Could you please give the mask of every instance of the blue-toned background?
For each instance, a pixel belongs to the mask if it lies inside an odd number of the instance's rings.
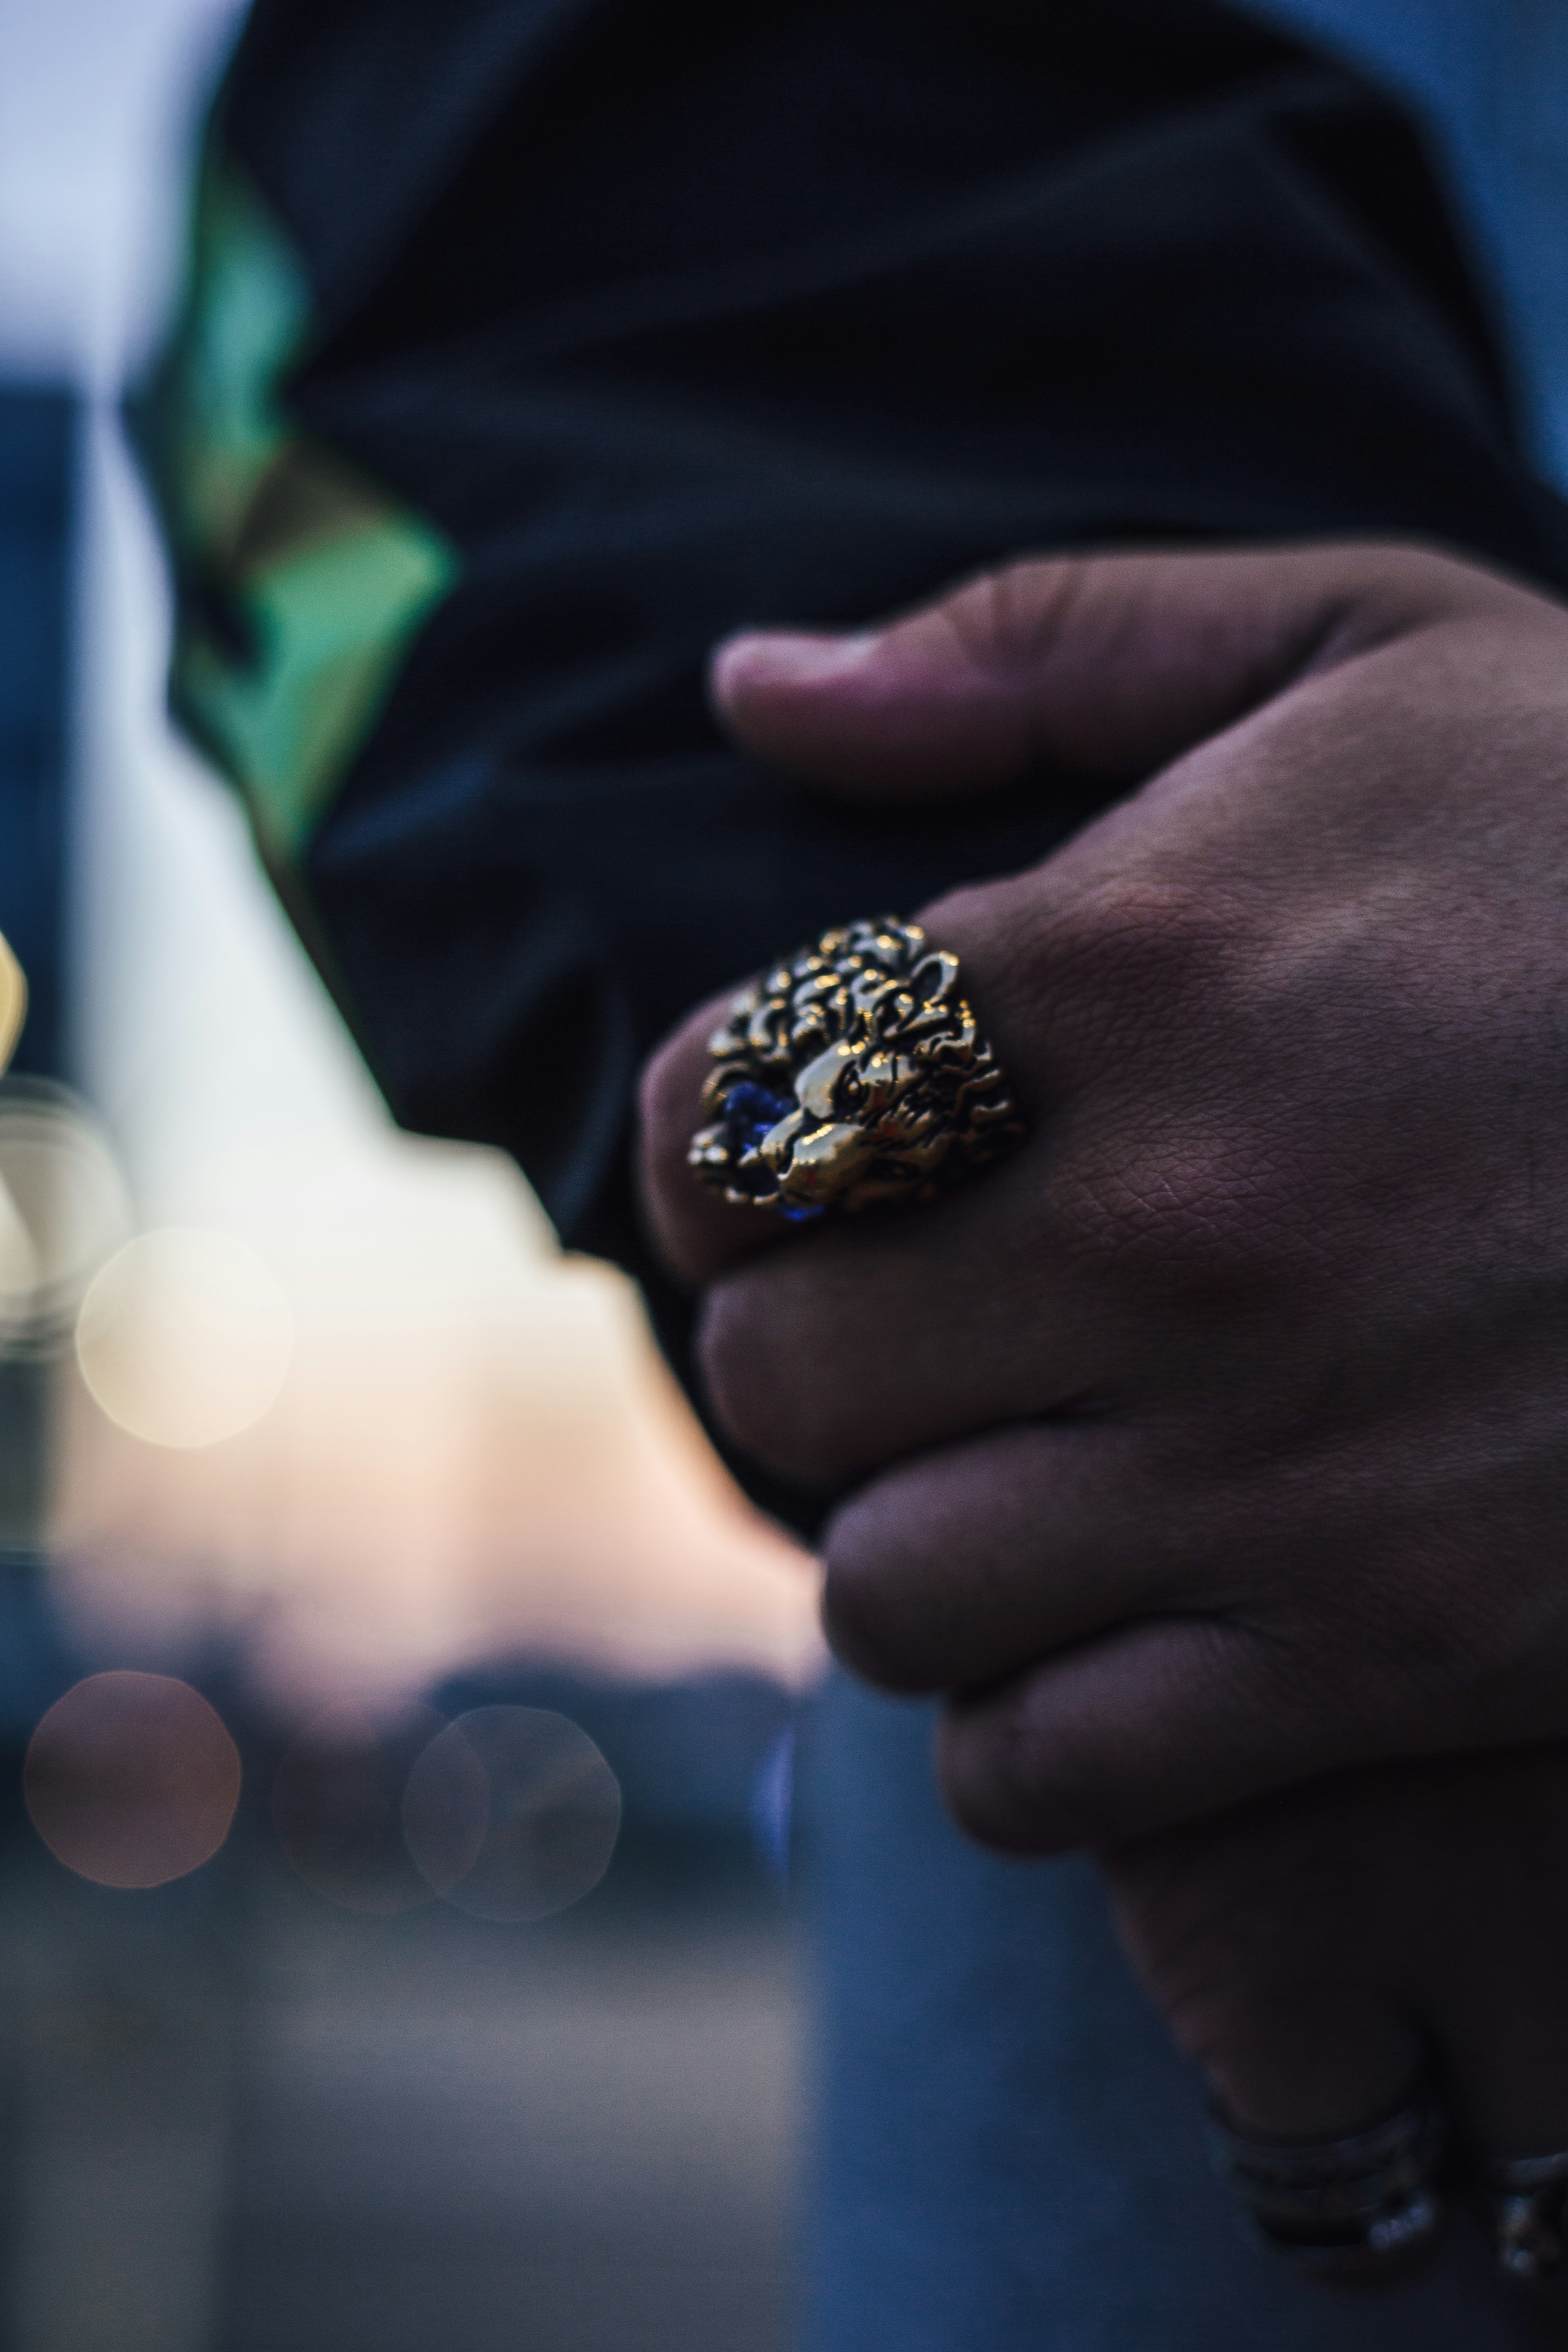
[[[61,949],[66,845],[65,777],[68,644],[68,614],[77,415],[76,403],[64,391],[0,386],[0,930],[10,941],[29,978],[29,1007],[16,1066],[38,1075],[58,1074],[63,1028]]]

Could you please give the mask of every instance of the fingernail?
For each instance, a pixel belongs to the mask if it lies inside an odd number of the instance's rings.
[[[830,683],[861,667],[881,641],[879,633],[864,632],[842,635],[777,632],[751,632],[732,637],[720,646],[712,656],[711,676],[714,696],[725,704],[736,694],[772,687],[810,688]]]

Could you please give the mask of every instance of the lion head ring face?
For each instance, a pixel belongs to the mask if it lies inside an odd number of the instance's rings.
[[[919,927],[887,917],[829,930],[812,945],[775,965],[741,993],[709,1046],[715,1065],[703,1087],[702,1107],[709,1121],[692,1139],[688,1161],[701,1180],[736,1205],[773,1208],[795,1219],[891,1202],[929,1200],[1000,1156],[1023,1137],[1026,1129],[1003,1073],[958,988],[958,959],[931,945]]]

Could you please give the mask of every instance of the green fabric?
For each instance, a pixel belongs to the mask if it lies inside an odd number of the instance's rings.
[[[149,409],[152,457],[183,587],[171,690],[177,714],[245,793],[265,850],[289,860],[306,845],[384,704],[413,635],[458,577],[457,552],[440,532],[376,483],[299,434],[288,415],[280,386],[307,349],[312,320],[309,283],[288,239],[255,191],[220,154],[205,170],[198,201],[190,294]]]

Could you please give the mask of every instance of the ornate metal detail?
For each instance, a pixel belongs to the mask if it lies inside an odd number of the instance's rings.
[[[811,946],[775,964],[736,998],[730,1017],[710,1042],[714,1064],[701,1095],[707,1123],[692,1139],[688,1159],[700,1178],[734,1204],[775,1209],[793,1219],[900,1201],[926,1202],[999,1158],[1026,1132],[1003,1071],[958,988],[958,958],[930,944],[920,926],[884,917],[827,930]]]
[[[1352,2282],[1397,2276],[1420,2266],[1437,2240],[1447,2216],[1442,2178],[1447,2137],[1447,2118],[1436,2098],[1425,2092],[1394,2116],[1366,2131],[1331,2142],[1292,2145],[1256,2140],[1217,2114],[1211,2115],[1211,2150],[1216,2168],[1232,2189],[1258,2243],[1325,2278]]]
[[[1568,2152],[1542,2157],[1494,2160],[1484,2168],[1484,2185],[1489,2204],[1493,2239],[1500,2265],[1510,2279],[1529,2288],[1551,2284],[1560,2289],[1568,2276]]]

